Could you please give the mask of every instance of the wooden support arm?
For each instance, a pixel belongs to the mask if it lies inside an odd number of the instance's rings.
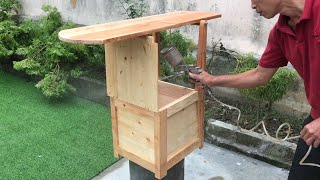
[[[201,19],[199,29],[198,49],[197,62],[197,66],[201,67],[204,71],[206,68],[206,57],[207,37],[207,21]],[[197,113],[198,118],[199,130],[199,135],[201,143],[200,149],[201,148],[203,147],[204,135],[204,109],[205,95],[204,90],[201,86],[201,83],[196,83],[196,89],[199,93],[198,110],[198,115]]]

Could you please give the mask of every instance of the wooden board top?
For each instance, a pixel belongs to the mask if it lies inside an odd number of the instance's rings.
[[[81,44],[104,44],[110,42],[118,41],[145,35],[173,28],[183,27],[182,26],[200,23],[201,20],[208,20],[218,18],[222,15],[215,13],[211,12],[189,11],[179,11],[177,12],[158,15],[150,16],[134,19],[127,20],[108,23],[77,28],[66,30],[61,31],[59,34],[59,39],[63,41],[72,43]]]

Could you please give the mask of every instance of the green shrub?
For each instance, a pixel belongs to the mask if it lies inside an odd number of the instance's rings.
[[[144,16],[142,15],[147,12],[147,7],[145,0],[118,0],[121,5],[122,9],[126,12],[125,13],[128,17],[128,19],[133,19]]]
[[[20,33],[21,33],[21,29],[18,27],[14,21],[6,20],[0,22],[0,60],[3,59],[8,59],[14,54],[16,50],[19,46],[19,42],[17,42],[17,39]]]
[[[0,23],[0,39],[3,42],[0,46],[0,58],[12,59],[15,70],[23,71],[30,75],[36,76],[42,79],[36,85],[43,93],[46,97],[53,98],[60,98],[75,90],[73,86],[69,83],[70,78],[75,78],[90,72],[104,71],[105,66],[104,49],[103,45],[88,45],[90,46],[72,44],[63,42],[58,39],[58,33],[62,30],[77,27],[73,24],[63,22],[60,14],[56,8],[48,6],[43,7],[44,14],[37,20],[26,19],[19,24],[14,21],[4,21]],[[191,41],[182,36],[178,30],[174,32],[162,32],[161,34],[163,41],[161,44],[162,46],[173,45],[177,47],[184,57],[185,63],[194,63],[191,53],[195,46]],[[144,0],[135,1],[131,0],[123,0],[122,4],[129,18],[141,17],[146,11],[147,7]],[[170,67],[165,67],[168,71],[163,74],[172,74]],[[3,0],[0,4],[5,1],[17,2],[12,0]],[[97,76],[106,75],[100,72]],[[169,66],[162,62],[161,66]],[[17,56],[24,60],[16,59]],[[97,75],[90,75],[96,78]]]
[[[14,15],[15,16],[18,15],[18,11],[21,9],[21,5],[18,0],[1,0],[0,3],[0,21],[12,20]]]
[[[160,48],[162,49],[166,47],[173,46],[177,48],[183,57],[187,57],[191,56],[192,51],[195,50],[196,46],[192,41],[181,34],[179,30],[171,32],[172,31],[164,31],[160,33],[161,41],[161,43]]]
[[[14,54],[17,48],[20,46],[18,41],[16,40],[18,39],[20,34],[21,34],[21,29],[18,27],[17,20],[12,17],[18,15],[18,11],[21,7],[20,3],[16,0],[1,0],[0,3],[0,56],[0,61],[3,60],[7,60],[11,58]]]
[[[256,100],[260,102],[264,101],[268,102],[269,106],[268,106],[270,110],[272,105],[275,102],[280,101],[287,92],[291,86],[292,86],[297,75],[296,72],[288,68],[279,68],[278,70],[269,82],[269,83],[263,86],[254,88],[246,89],[240,89],[240,93],[246,97]],[[242,57],[239,61],[239,63],[237,67],[234,71],[235,74],[241,73],[252,69],[256,68],[258,64],[256,60],[253,56],[252,54],[247,54]]]
[[[192,41],[181,34],[180,31],[172,31],[174,32],[168,31],[164,31],[160,33],[161,44],[160,42],[160,49],[164,49],[164,48],[172,46],[176,47],[183,57],[184,64],[194,64],[195,62],[194,58],[192,57],[192,53],[196,48],[196,46]],[[173,69],[172,68],[166,61],[162,59],[161,62],[160,72],[161,76],[168,76],[172,74],[173,73]]]
[[[35,86],[40,89],[46,97],[53,98],[60,98],[75,90],[75,89],[72,85],[68,83],[70,78],[76,78],[86,73],[86,68],[90,63],[96,66],[103,64],[104,60],[103,55],[103,48],[100,46],[89,46],[67,43],[60,41],[57,34],[62,30],[76,27],[75,24],[69,23],[63,23],[61,16],[57,9],[49,6],[44,6],[43,10],[46,14],[40,17],[38,21],[27,20],[22,23],[20,27],[26,35],[25,37],[25,41],[30,41],[31,45],[24,47],[18,48],[16,52],[19,55],[25,57],[25,59],[21,61],[14,61],[14,68],[17,70],[24,71],[30,75],[36,75],[42,78]]]
[[[46,74],[44,78],[38,83],[37,83],[36,87],[42,90],[43,94],[47,97],[52,97],[59,98],[63,97],[67,93],[75,91],[75,89],[72,85],[68,84],[68,77],[67,77],[65,72],[61,72],[57,71],[58,72],[53,72]]]

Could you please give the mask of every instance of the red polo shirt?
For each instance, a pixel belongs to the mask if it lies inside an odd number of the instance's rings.
[[[259,62],[259,65],[265,68],[275,68],[285,66],[290,62],[302,78],[304,81],[305,90],[307,98],[312,108],[311,111],[311,116],[315,119],[320,117],[320,0],[306,0],[303,13],[299,21],[295,27],[295,31],[292,31],[287,24],[288,17],[280,15],[279,19],[275,26],[270,33],[267,47]]]

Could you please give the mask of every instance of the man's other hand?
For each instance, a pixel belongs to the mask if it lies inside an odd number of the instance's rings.
[[[306,125],[300,133],[301,138],[306,142],[306,144],[310,146],[311,144],[314,148],[318,148],[320,143],[320,118],[314,120],[313,121]]]

